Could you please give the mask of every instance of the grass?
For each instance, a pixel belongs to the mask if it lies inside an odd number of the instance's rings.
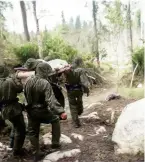
[[[127,98],[131,98],[140,99],[144,97],[144,88],[143,87],[141,88],[121,88],[123,87],[119,88],[119,94]]]
[[[104,73],[108,72],[112,73],[110,72],[114,72],[114,70],[110,64],[108,63],[101,63],[101,65],[100,66]]]

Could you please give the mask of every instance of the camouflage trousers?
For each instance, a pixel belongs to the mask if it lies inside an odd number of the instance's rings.
[[[68,91],[68,98],[70,110],[72,118],[73,121],[75,125],[79,125],[80,123],[79,117],[77,117],[83,113],[83,103],[82,99],[83,93],[81,90],[75,90],[73,91]]]
[[[26,131],[25,128],[25,124],[23,115],[21,113],[21,115],[14,117],[16,118],[9,119],[9,120],[12,124],[13,125],[12,128],[10,138],[11,139],[10,142],[11,147],[13,147],[13,151],[16,153],[19,153],[17,152],[21,151],[22,148],[24,143]]]
[[[60,142],[60,137],[61,133],[60,126],[59,118],[56,118],[53,122],[50,120],[49,119],[49,115],[48,118],[46,114],[45,113],[45,118],[42,117],[42,120],[38,119],[35,119],[31,117],[28,114],[28,134],[32,147],[34,151],[33,153],[36,155],[39,154],[40,149],[39,146],[39,140],[40,124],[42,123],[47,124],[51,124],[52,126],[52,144],[59,144]]]

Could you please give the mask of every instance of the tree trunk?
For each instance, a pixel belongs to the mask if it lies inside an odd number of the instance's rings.
[[[22,14],[23,24],[25,36],[27,41],[30,41],[30,37],[28,29],[27,18],[26,8],[25,5],[24,1],[20,1],[21,12]]]
[[[130,56],[132,67],[132,72],[134,68],[135,68],[132,60],[133,48],[133,39],[132,26],[131,12],[130,0],[128,2],[127,16],[127,26],[129,33],[129,43],[130,41],[129,45],[130,51]]]
[[[33,12],[36,25],[37,38],[38,44],[39,54],[39,58],[43,59],[42,47],[42,43],[41,38],[39,26],[39,21],[37,17],[36,5],[36,1],[32,1],[33,8]]]
[[[98,38],[98,34],[97,19],[98,5],[96,2],[96,1],[93,0],[92,2],[93,12],[93,16],[92,14],[93,18],[94,26],[95,42],[94,41],[95,45],[95,51],[98,65],[100,67],[99,51],[99,45]]]
[[[129,33],[130,41],[130,45],[131,55],[133,52],[133,40],[132,36],[133,38],[132,33],[132,26],[131,13],[130,2],[129,0],[128,7],[128,21]]]

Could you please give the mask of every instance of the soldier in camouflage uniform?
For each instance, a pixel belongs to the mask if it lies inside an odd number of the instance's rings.
[[[62,91],[61,87],[58,85],[58,81],[57,77],[58,79],[57,75],[52,75],[54,76],[49,76],[49,77],[48,79],[50,84],[51,84],[55,97],[59,103],[60,103],[63,108],[65,107],[65,101]],[[34,70],[35,72],[37,65],[38,67],[38,64],[42,62],[42,61],[34,59],[35,58],[29,58],[26,62],[24,66],[29,70]]]
[[[24,143],[25,137],[25,126],[24,119],[22,113],[23,108],[21,104],[18,101],[17,94],[22,92],[23,88],[23,87],[19,81],[15,76],[7,78],[9,72],[5,66],[0,66],[0,100],[2,112],[2,116],[4,120],[9,120],[13,125],[15,133],[14,144],[13,151],[13,155],[15,156],[19,156],[23,154],[22,147]]]
[[[48,76],[51,72],[51,68],[48,64],[44,63],[39,63],[36,68],[36,76],[29,79],[25,86],[24,91],[25,95],[28,105],[27,111],[28,113],[28,132],[31,143],[34,149],[34,156],[36,160],[40,159],[44,154],[40,152],[39,147],[39,137],[40,125],[41,123],[45,123],[47,124],[51,123],[52,127],[52,143],[51,147],[54,148],[59,148],[60,146],[60,128],[59,117],[62,117],[64,113],[64,109],[61,106],[57,101],[54,96],[51,85],[50,84],[47,80],[48,80]]]
[[[80,121],[78,116],[82,114],[83,112],[83,103],[82,99],[83,93],[85,93],[89,94],[89,82],[85,72],[82,68],[73,68],[76,66],[72,66],[72,68],[64,73],[66,78],[66,86],[68,97],[70,109],[71,114],[74,125],[76,128],[80,127]]]

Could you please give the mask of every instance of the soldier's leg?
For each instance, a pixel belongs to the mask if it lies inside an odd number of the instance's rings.
[[[34,161],[34,162],[38,161],[42,159],[43,156],[44,158],[45,153],[44,153],[40,151],[39,142],[39,138],[40,126],[40,122],[39,120],[35,120],[31,118],[28,116],[28,133],[29,139],[31,143],[33,149]]]
[[[10,148],[13,148],[14,144],[14,142],[15,130],[13,126],[13,124],[11,128],[10,139]]]
[[[59,148],[60,146],[60,140],[61,132],[59,118],[58,119],[54,121],[50,124],[52,124],[52,143],[51,147],[54,148]]]
[[[78,115],[81,115],[83,112],[83,104],[82,93],[81,93],[77,96],[77,100],[78,110]]]
[[[34,151],[33,153],[36,154],[40,153],[39,152],[39,136],[40,126],[40,122],[31,118],[32,117],[28,117],[28,133],[29,139],[31,143],[32,147]]]
[[[26,134],[24,119],[23,115],[20,115],[14,118],[15,119],[9,120],[12,122],[14,129],[13,131],[15,131],[14,141],[13,154],[15,155],[19,155],[21,154],[21,150],[23,146],[25,138],[25,132]]]
[[[78,113],[77,106],[76,97],[72,95],[68,95],[69,105],[72,118],[73,121],[75,125],[75,127],[79,127],[80,126],[80,122],[78,117]]]
[[[60,134],[61,136],[60,124],[59,120],[60,120],[58,116],[57,115],[53,115],[50,119],[50,116],[48,114],[44,114],[42,120],[41,118],[41,123],[50,124],[52,125],[52,143],[51,147],[54,148],[59,148],[60,146]]]

